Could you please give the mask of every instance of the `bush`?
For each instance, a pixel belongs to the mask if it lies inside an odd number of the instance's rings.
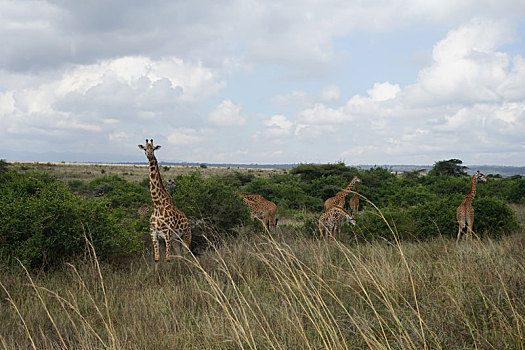
[[[475,210],[474,231],[479,235],[501,236],[503,234],[511,233],[519,228],[519,222],[515,213],[510,207],[500,200],[486,197],[484,198],[474,199],[473,206]]]
[[[208,238],[212,239],[234,235],[238,230],[239,226],[250,223],[250,217],[249,210],[235,189],[223,182],[220,177],[211,177],[204,180],[199,172],[194,172],[189,175],[178,176],[176,181],[178,186],[171,191],[174,205],[182,211],[183,211],[190,221],[203,220],[207,227]]]
[[[1,159],[0,160],[0,174],[6,171],[7,171],[8,167],[8,163],[5,160]]]
[[[123,207],[128,208],[141,206],[142,205],[151,202],[151,199],[149,191],[149,179],[139,184],[127,181],[119,176],[116,175],[112,176],[105,176],[99,177],[87,183],[77,180],[69,182],[69,186],[74,192],[91,197],[100,197],[104,196],[110,200],[112,208]]]
[[[516,177],[507,183],[508,185],[505,191],[505,199],[513,203],[525,204],[525,178],[521,177]]]
[[[457,208],[463,199],[463,195],[458,195],[432,199],[412,206],[407,209],[389,207],[381,209],[386,219],[401,239],[412,239],[423,240],[440,234],[445,236],[456,237],[458,230],[456,215]],[[474,232],[481,236],[488,235],[495,237],[512,232],[519,228],[518,220],[513,210],[500,200],[492,198],[475,198],[473,205],[475,211]],[[392,240],[392,234],[385,222],[374,210],[369,210],[358,217],[358,224],[365,237],[381,237]]]
[[[9,170],[0,176],[0,220],[2,224],[0,228],[0,263],[10,265],[15,263],[14,258],[19,258],[26,266],[45,268],[58,265],[65,261],[71,260],[83,253],[85,248],[84,234],[91,237],[100,259],[107,259],[125,255],[138,250],[140,246],[139,240],[132,233],[126,232],[120,223],[124,212],[111,208],[109,201],[105,199],[93,200],[77,196],[64,185],[44,174],[30,173],[22,175]]]

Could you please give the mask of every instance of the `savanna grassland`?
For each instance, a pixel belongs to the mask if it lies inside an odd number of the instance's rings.
[[[336,164],[321,166],[304,166],[273,174],[231,170],[218,174],[204,174],[209,168],[177,175],[172,168],[162,175],[176,180],[177,187],[170,190],[175,204],[195,223],[193,253],[180,254],[170,263],[153,261],[146,218],[139,218],[135,208],[148,202],[147,167],[134,180],[95,165],[90,178],[78,178],[23,169],[3,169],[0,244],[7,248],[0,250],[0,349],[74,349],[365,349],[523,349],[525,345],[525,178],[492,178],[485,184],[477,185],[475,240],[456,244],[455,209],[469,188],[468,176],[419,176],[416,172],[397,177],[384,169],[361,170]],[[324,200],[339,190],[356,174],[361,177],[361,207],[356,227],[346,227],[338,240],[318,240],[317,222]],[[253,222],[237,194],[238,190],[262,194],[279,205],[280,214],[278,233],[267,236],[258,222]]]

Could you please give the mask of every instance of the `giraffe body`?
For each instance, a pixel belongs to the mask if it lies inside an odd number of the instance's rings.
[[[474,209],[472,203],[475,197],[476,193],[476,185],[479,180],[486,182],[487,178],[481,173],[478,170],[471,178],[471,188],[469,192],[465,195],[464,199],[457,209],[457,219],[459,226],[457,237],[457,242],[459,242],[462,236],[470,240],[472,237],[474,218]]]
[[[152,198],[153,211],[150,220],[150,232],[154,248],[156,263],[159,259],[159,248],[158,239],[161,238],[165,240],[166,246],[166,260],[171,261],[171,245],[172,239],[179,240],[189,251],[191,240],[191,230],[186,215],[173,205],[171,196],[166,188],[163,184],[159,170],[157,160],[154,155],[154,151],[160,148],[160,146],[153,146],[153,139],[150,143],[146,138],[146,146],[140,145],[138,147],[144,150],[149,161],[150,191]]]
[[[143,219],[150,211],[153,207],[153,202],[149,202],[151,203],[142,206],[137,209],[137,213],[139,214],[140,219]],[[176,182],[170,179],[166,182],[165,186],[166,190],[168,190],[177,186]]]
[[[262,196],[257,194],[252,194],[240,193],[244,201],[249,207],[251,216],[261,221],[265,229],[269,232],[275,232],[277,223],[277,214],[278,208],[276,204],[266,199]]]
[[[323,213],[321,215],[319,219],[319,229],[321,238],[323,238],[326,231],[326,236],[333,238],[337,237],[338,233],[340,234],[342,224],[345,220],[349,222],[353,225],[355,225],[355,220],[352,214],[348,212],[339,206],[333,206]]]
[[[357,215],[359,208],[359,198],[358,193],[359,183],[356,184],[356,189],[354,194],[349,200],[349,205],[350,213],[351,211],[354,216],[356,222],[357,220]]]
[[[334,206],[338,206],[344,209],[346,196],[352,191],[352,186],[353,188],[354,183],[360,183],[361,181],[360,177],[354,176],[346,188],[341,191],[340,191],[334,196],[327,199],[324,204],[325,210],[327,210]]]

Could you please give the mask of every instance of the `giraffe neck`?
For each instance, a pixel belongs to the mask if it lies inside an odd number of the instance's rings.
[[[149,160],[150,189],[150,191],[154,208],[155,207],[164,206],[171,202],[171,197],[163,184],[160,172],[158,167],[158,163],[154,155],[153,158]]]
[[[471,201],[475,198],[476,192],[476,188],[477,180],[476,175],[473,175],[471,178],[471,187],[470,192],[465,195],[465,200],[467,200]]]
[[[340,213],[344,215],[350,216],[351,214],[341,207],[337,206],[333,206],[335,207],[331,207],[335,210]]]
[[[344,191],[347,194],[351,192],[349,191],[351,191],[354,184],[356,180],[356,177],[354,177],[347,186]]]

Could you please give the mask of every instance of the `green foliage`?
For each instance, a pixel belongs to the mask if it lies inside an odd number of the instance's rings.
[[[318,165],[310,164],[302,164],[290,170],[290,174],[295,175],[299,175],[305,180],[309,181],[323,177],[330,176],[339,176],[344,177],[350,179],[357,174],[357,169],[349,167],[347,167],[344,163],[340,162],[335,164],[322,164]]]
[[[226,175],[221,176],[220,178],[224,183],[233,187],[240,187],[245,185],[252,181],[255,177],[256,176],[252,173],[248,173],[236,171],[232,171],[234,172],[229,173]]]
[[[345,187],[354,176],[360,176],[359,192],[378,207],[401,239],[425,239],[440,234],[454,237],[457,233],[456,209],[470,188],[470,177],[449,175],[431,176],[419,176],[418,172],[409,175],[395,176],[387,168],[375,167],[364,171],[338,164],[300,165],[289,173],[279,173],[264,178],[253,173],[235,171],[223,176],[215,176],[205,179],[199,172],[177,177],[177,187],[170,189],[174,204],[186,214],[191,223],[201,223],[192,227],[195,239],[202,233],[212,239],[234,236],[243,232],[258,232],[259,228],[246,230],[242,226],[260,224],[250,219],[249,210],[237,192],[257,193],[279,205],[279,217],[304,217],[304,224],[296,228],[306,236],[317,236],[317,218],[323,210],[324,201]],[[16,256],[32,267],[57,265],[64,260],[70,260],[84,251],[84,232],[92,234],[99,256],[106,258],[139,251],[148,235],[148,219],[137,219],[136,208],[151,202],[148,177],[138,183],[129,182],[117,176],[101,176],[87,183],[79,180],[71,181],[66,186],[47,175],[31,173],[24,175],[2,168],[0,163],[0,237],[0,264],[11,264]],[[493,178],[477,185],[477,196],[473,204],[476,211],[474,230],[477,234],[497,236],[517,230],[518,222],[512,210],[506,203],[525,203],[525,178],[517,176],[508,178]],[[381,238],[392,239],[392,233],[375,208],[361,197],[358,226],[344,228],[346,233],[369,239]]]
[[[186,214],[190,221],[204,220],[206,227],[206,233],[210,239],[229,236],[235,234],[238,230],[239,226],[250,222],[250,216],[248,208],[243,201],[234,188],[223,182],[220,177],[211,177],[204,180],[199,172],[194,172],[189,175],[179,176],[176,179],[178,186],[171,191],[174,205]],[[210,237],[210,235],[216,235],[216,237]]]
[[[8,163],[5,160],[1,159],[0,160],[0,174],[6,171],[7,171],[8,167]]]
[[[462,161],[458,159],[451,159],[449,160],[445,160],[436,162],[431,170],[430,169],[429,175],[433,176],[448,175],[456,176],[467,175],[466,170],[469,168],[461,165]]]
[[[474,231],[478,234],[483,236],[484,235],[499,236],[503,234],[511,233],[519,228],[518,220],[514,211],[510,207],[500,200],[492,198],[486,197],[477,199],[472,203],[475,210],[475,214]]]
[[[84,234],[90,236],[101,259],[113,259],[139,249],[138,240],[121,225],[123,211],[112,209],[107,199],[92,200],[76,195],[63,184],[44,174],[33,173],[19,174],[13,171],[7,171],[0,176],[0,243],[0,264],[11,265],[15,263],[14,258],[19,258],[26,266],[47,268],[75,258],[84,252],[85,244]]]
[[[149,180],[147,179],[139,184],[129,182],[122,178],[116,175],[112,176],[107,176],[99,177],[86,184],[86,183],[77,180],[69,182],[69,186],[74,192],[91,197],[101,197],[103,196],[109,199],[113,208],[122,207],[126,208],[137,207],[150,202],[151,200],[149,189]]]
[[[440,197],[434,197],[419,204],[414,205],[405,210],[392,207],[382,209],[383,214],[400,239],[425,239],[439,235],[456,237],[458,229],[458,224],[456,220],[456,211],[463,198],[460,194],[454,196]],[[496,236],[512,232],[519,228],[519,224],[515,214],[509,206],[497,199],[485,197],[475,199],[473,203],[475,214],[474,231],[481,236],[487,235]],[[359,217],[360,229],[367,233],[366,237],[380,237],[392,239],[392,233],[384,221],[376,211],[370,210]]]
[[[525,177],[518,177],[511,181],[507,181],[507,185],[505,189],[505,199],[513,203],[525,204]]]

